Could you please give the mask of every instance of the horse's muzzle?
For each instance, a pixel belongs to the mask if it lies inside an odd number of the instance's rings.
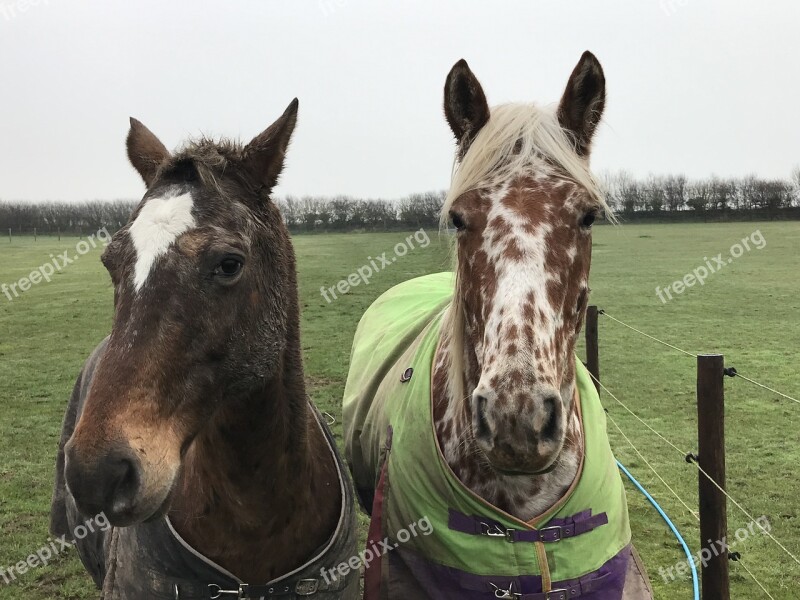
[[[507,402],[499,408],[497,396],[493,391],[479,387],[472,395],[473,433],[478,446],[492,465],[501,472],[533,474],[545,472],[552,466],[563,443],[564,433],[564,412],[560,397],[555,390],[547,390],[529,397],[522,395],[515,398],[516,402]]]
[[[85,516],[93,516],[103,513],[113,525],[127,525],[137,521],[137,502],[140,494],[141,482],[141,463],[131,448],[126,444],[118,444],[104,454],[97,457],[87,458],[78,451],[71,440],[65,447],[66,459],[65,477],[67,485],[76,502],[78,508]]]

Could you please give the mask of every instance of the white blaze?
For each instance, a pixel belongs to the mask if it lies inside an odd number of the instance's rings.
[[[176,194],[177,192],[148,200],[129,229],[129,233],[136,251],[136,259],[134,279],[134,288],[138,292],[146,281],[158,258],[166,253],[169,248],[180,235],[196,225],[192,214],[193,202],[191,193]]]

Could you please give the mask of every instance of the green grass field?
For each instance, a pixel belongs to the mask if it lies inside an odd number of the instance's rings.
[[[596,228],[591,300],[612,315],[690,352],[724,352],[727,363],[744,374],[798,398],[800,392],[796,377],[800,305],[800,223],[740,223],[720,224],[603,226]],[[46,544],[53,464],[63,410],[83,360],[111,327],[112,289],[95,249],[46,282],[40,283],[11,301],[0,294],[0,568],[13,565]],[[379,294],[402,280],[448,268],[446,241],[432,233],[430,246],[414,250],[330,304],[320,295],[320,286],[331,287],[373,257],[392,250],[408,233],[296,236],[307,375],[316,404],[337,417],[336,432],[340,434],[340,404],[353,333],[361,314]],[[800,407],[738,379],[726,380],[727,464],[729,493],[755,517],[767,516],[774,536],[796,556],[800,555],[800,504],[796,469],[800,461]],[[695,360],[660,345],[600,317],[602,382],[621,400],[682,450],[696,451]],[[628,486],[633,532],[660,600],[691,598],[688,575],[666,583],[658,572],[675,566],[683,557],[677,542],[654,511],[632,487]],[[0,599],[98,598],[72,549],[42,568],[32,570],[6,586],[0,577]],[[697,507],[697,471],[603,393],[604,403],[627,436],[690,507]],[[763,535],[758,534],[732,547],[775,599],[800,598],[800,566]],[[58,253],[76,248],[77,239],[17,238],[0,242],[0,283],[14,283]],[[618,457],[665,507],[695,552],[700,549],[696,521],[652,474],[621,435],[609,423],[610,435]],[[656,295],[655,286],[666,287],[720,252],[727,259],[730,247],[759,229],[767,246],[746,252],[706,280],[663,304]],[[731,563],[733,598],[766,598],[738,563]],[[729,506],[730,537],[750,521],[734,506]]]

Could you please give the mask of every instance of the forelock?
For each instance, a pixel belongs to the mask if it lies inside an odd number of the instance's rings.
[[[498,188],[519,178],[534,177],[538,174],[548,177],[558,177],[569,180],[582,187],[585,191],[606,213],[606,217],[613,220],[612,212],[605,200],[601,185],[591,172],[587,161],[575,152],[573,142],[561,126],[553,109],[539,107],[534,104],[511,103],[492,107],[490,119],[480,131],[461,160],[454,163],[451,184],[441,213],[442,225],[446,225],[450,208],[455,200],[465,193],[473,190],[485,188]]]

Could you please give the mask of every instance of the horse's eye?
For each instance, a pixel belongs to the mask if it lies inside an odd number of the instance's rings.
[[[463,230],[466,226],[462,216],[454,211],[450,211],[449,215],[452,226],[457,230]]]
[[[219,265],[215,269],[214,274],[223,277],[232,277],[239,274],[243,265],[241,261],[235,258],[228,257],[222,260]]]
[[[593,209],[584,216],[581,222],[581,226],[584,228],[590,228],[596,220],[598,216],[598,211]]]

